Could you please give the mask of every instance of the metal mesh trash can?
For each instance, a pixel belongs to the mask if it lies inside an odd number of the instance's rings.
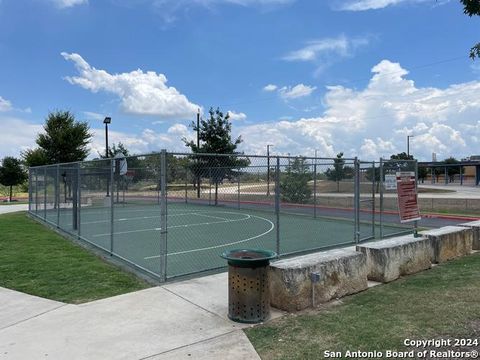
[[[228,284],[229,288],[229,311],[228,316],[231,320],[244,323],[257,323],[262,322],[269,318],[270,312],[270,300],[268,274],[268,267],[270,260],[277,256],[275,252],[265,250],[243,249],[226,251],[222,255],[228,262],[229,280]]]

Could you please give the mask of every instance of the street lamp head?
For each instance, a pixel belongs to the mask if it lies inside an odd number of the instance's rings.
[[[105,117],[104,121],[102,122],[105,124],[110,124],[111,122],[111,117]]]

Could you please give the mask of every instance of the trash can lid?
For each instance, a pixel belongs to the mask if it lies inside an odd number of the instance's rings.
[[[254,265],[260,263],[266,262],[268,264],[269,260],[277,257],[277,254],[273,251],[261,249],[232,249],[224,252],[221,257],[228,260],[229,264],[236,265]]]

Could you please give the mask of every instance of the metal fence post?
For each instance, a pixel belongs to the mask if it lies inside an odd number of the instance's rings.
[[[35,212],[37,216],[38,214],[38,167],[35,171]]]
[[[417,207],[418,205],[418,161],[416,160],[414,160],[415,181],[415,191],[417,198]],[[418,222],[416,219],[414,222],[414,237],[418,237]]]
[[[32,204],[32,170],[29,166],[28,173],[28,210],[29,214],[31,212]]]
[[[186,165],[185,168],[185,204],[188,204],[188,169]]]
[[[78,217],[77,215],[78,229],[77,238],[80,239],[81,235],[81,202],[82,204],[81,197],[81,165],[82,164],[78,163],[77,174],[77,189],[78,193],[77,198],[78,205],[77,203]]]
[[[211,205],[212,187],[212,182],[211,167],[209,167],[209,205]]]
[[[383,233],[383,225],[384,199],[384,192],[383,194],[384,186],[383,159],[381,157],[380,159],[379,167],[380,173],[379,177],[380,197],[380,226],[380,239],[383,239],[384,234]]]
[[[115,164],[115,160],[110,160],[110,174],[109,178],[107,182],[107,190],[109,186],[108,184],[111,184],[110,194],[109,199],[110,197],[110,255],[114,255],[114,178]]]
[[[44,170],[44,177],[43,181],[44,187],[44,220],[48,219],[47,218],[47,168],[45,165]]]
[[[241,178],[240,169],[238,170],[237,181],[237,208],[240,209],[240,196],[241,192],[240,181]]]
[[[375,222],[375,213],[376,207],[375,203],[376,185],[376,174],[375,161],[373,161],[372,164],[372,236],[375,237],[375,227],[376,229]]]
[[[276,159],[275,180],[275,205],[276,225],[275,223],[276,229],[276,250],[278,258],[280,255],[280,159],[277,155]]]
[[[360,232],[360,177],[360,169],[359,162],[357,157],[355,157],[354,164],[355,173],[354,182],[354,202],[355,224],[355,238],[354,236],[355,243],[359,244]]]
[[[56,173],[55,190],[56,188],[55,194],[55,198],[57,214],[57,219],[56,223],[58,228],[60,224],[60,177],[60,167],[57,163],[56,168]]]
[[[160,217],[160,279],[162,282],[166,282],[167,272],[167,203],[166,190],[167,184],[166,167],[166,151],[164,148],[161,152],[161,167],[160,171],[161,179],[161,194]]]
[[[313,173],[314,171],[313,178],[313,190],[314,208],[314,218],[318,217],[317,216],[317,160],[315,156],[314,164]]]

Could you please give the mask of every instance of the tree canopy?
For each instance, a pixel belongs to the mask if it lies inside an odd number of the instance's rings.
[[[306,203],[312,197],[312,192],[307,182],[310,180],[312,175],[309,169],[309,166],[304,157],[297,157],[286,167],[286,173],[282,175],[280,183],[280,192],[283,200],[292,203]]]
[[[21,165],[21,161],[13,157],[5,157],[2,162],[2,164],[0,167],[0,184],[1,184],[10,188],[9,193],[9,201],[13,200],[12,199],[12,187],[18,185],[22,184],[27,179],[27,175]]]
[[[464,7],[464,13],[470,17],[471,17],[475,15],[480,15],[480,0],[460,0],[460,1]],[[475,59],[476,57],[480,57],[480,43],[476,43],[470,50],[470,58]]]
[[[38,146],[42,149],[49,164],[68,162],[82,161],[88,156],[89,152],[87,147],[92,137],[88,124],[85,122],[77,122],[73,114],[68,111],[56,111],[48,114],[44,126],[45,132],[38,135],[36,142]]]
[[[200,179],[207,176],[215,185],[215,204],[218,204],[218,184],[222,182],[225,178],[231,178],[237,176],[240,168],[249,165],[248,159],[240,159],[234,155],[238,155],[237,148],[243,141],[241,136],[233,140],[231,133],[232,129],[232,125],[229,119],[229,113],[225,114],[218,108],[215,110],[210,107],[208,119],[202,119],[199,123],[199,128],[194,121],[191,125],[194,131],[198,133],[200,143],[198,147],[196,142],[183,139],[184,143],[196,155],[191,157],[189,167],[196,180],[197,178],[198,194],[199,195]],[[233,155],[231,156],[209,156],[200,154],[216,154]]]
[[[45,165],[49,163],[48,162],[47,156],[45,152],[42,148],[36,148],[34,149],[28,149],[24,151],[21,152],[22,161],[26,167],[39,166]]]
[[[329,168],[325,173],[328,180],[337,182],[337,192],[341,191],[340,190],[340,181],[348,176],[348,174],[351,174],[352,170],[350,167],[345,166],[345,161],[343,158],[343,152],[339,152],[334,160],[333,169]]]
[[[108,147],[108,158],[113,158],[118,154],[122,154],[126,157],[128,157],[131,155],[130,152],[122,142],[120,142],[117,144],[113,143],[112,145]],[[100,153],[99,151],[98,155],[99,153],[100,158],[105,159],[106,157],[105,153]]]

